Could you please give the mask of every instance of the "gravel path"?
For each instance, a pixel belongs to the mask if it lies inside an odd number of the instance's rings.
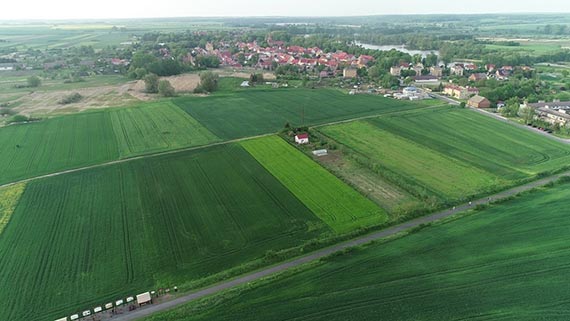
[[[570,171],[560,174],[545,178],[498,193],[472,202],[430,215],[415,219],[411,221],[364,236],[323,249],[297,259],[268,268],[231,280],[179,297],[173,300],[154,305],[148,306],[123,315],[113,317],[112,320],[119,321],[135,320],[152,314],[161,311],[167,310],[186,303],[241,285],[281,272],[324,257],[333,253],[352,247],[365,244],[370,242],[384,238],[421,225],[437,221],[471,209],[480,204],[486,204],[490,201],[503,199],[537,187],[543,186],[558,179],[563,176],[570,176]]]

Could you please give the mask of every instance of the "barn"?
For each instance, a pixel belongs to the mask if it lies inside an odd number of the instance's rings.
[[[491,105],[490,101],[486,98],[478,95],[475,96],[469,99],[467,104],[469,107],[478,108],[489,108]]]
[[[309,142],[309,135],[306,133],[300,133],[295,136],[295,142],[300,145],[303,144],[308,144]]]

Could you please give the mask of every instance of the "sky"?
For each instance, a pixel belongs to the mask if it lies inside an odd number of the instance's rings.
[[[180,17],[260,16],[344,16],[398,14],[469,13],[491,13],[570,12],[570,0],[479,0],[473,1],[453,0],[389,0],[289,0],[281,1],[259,0],[158,0],[101,0],[93,1],[71,0],[37,0],[13,1],[5,0],[0,6],[0,20],[11,20],[32,19],[41,20],[64,19],[100,19],[123,18]]]

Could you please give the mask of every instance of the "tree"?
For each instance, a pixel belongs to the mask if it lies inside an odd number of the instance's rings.
[[[175,94],[175,90],[174,88],[168,80],[160,80],[158,86],[158,90],[159,94],[165,97],[173,97]]]
[[[438,56],[435,54],[433,53],[431,53],[427,55],[425,60],[426,62],[426,66],[429,67],[433,66],[437,66],[438,62]]]
[[[527,124],[533,123],[532,122],[533,118],[534,120],[535,113],[534,109],[532,107],[526,106],[528,107],[523,108],[522,107],[520,112],[524,122]]]
[[[31,76],[27,78],[27,83],[28,87],[35,88],[40,86],[41,84],[41,79],[37,76]]]
[[[211,71],[207,71],[200,74],[200,85],[201,89],[207,92],[214,92],[218,87],[218,82],[219,76]]]
[[[518,97],[511,97],[506,103],[505,107],[501,109],[501,113],[503,116],[510,117],[514,117],[518,116],[520,107],[520,102]]]
[[[145,92],[150,93],[157,93],[159,89],[159,77],[155,74],[150,73],[152,74],[148,74],[144,77],[145,87]]]

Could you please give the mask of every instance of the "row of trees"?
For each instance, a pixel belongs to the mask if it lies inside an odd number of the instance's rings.
[[[176,95],[175,89],[169,81],[165,79],[161,79],[158,75],[151,73],[144,76],[145,90],[146,93],[159,94],[164,97],[172,97]],[[218,90],[219,76],[211,71],[207,71],[200,74],[200,83],[196,89],[195,88],[195,93],[210,93]],[[263,80],[262,75],[254,75],[256,81]]]

